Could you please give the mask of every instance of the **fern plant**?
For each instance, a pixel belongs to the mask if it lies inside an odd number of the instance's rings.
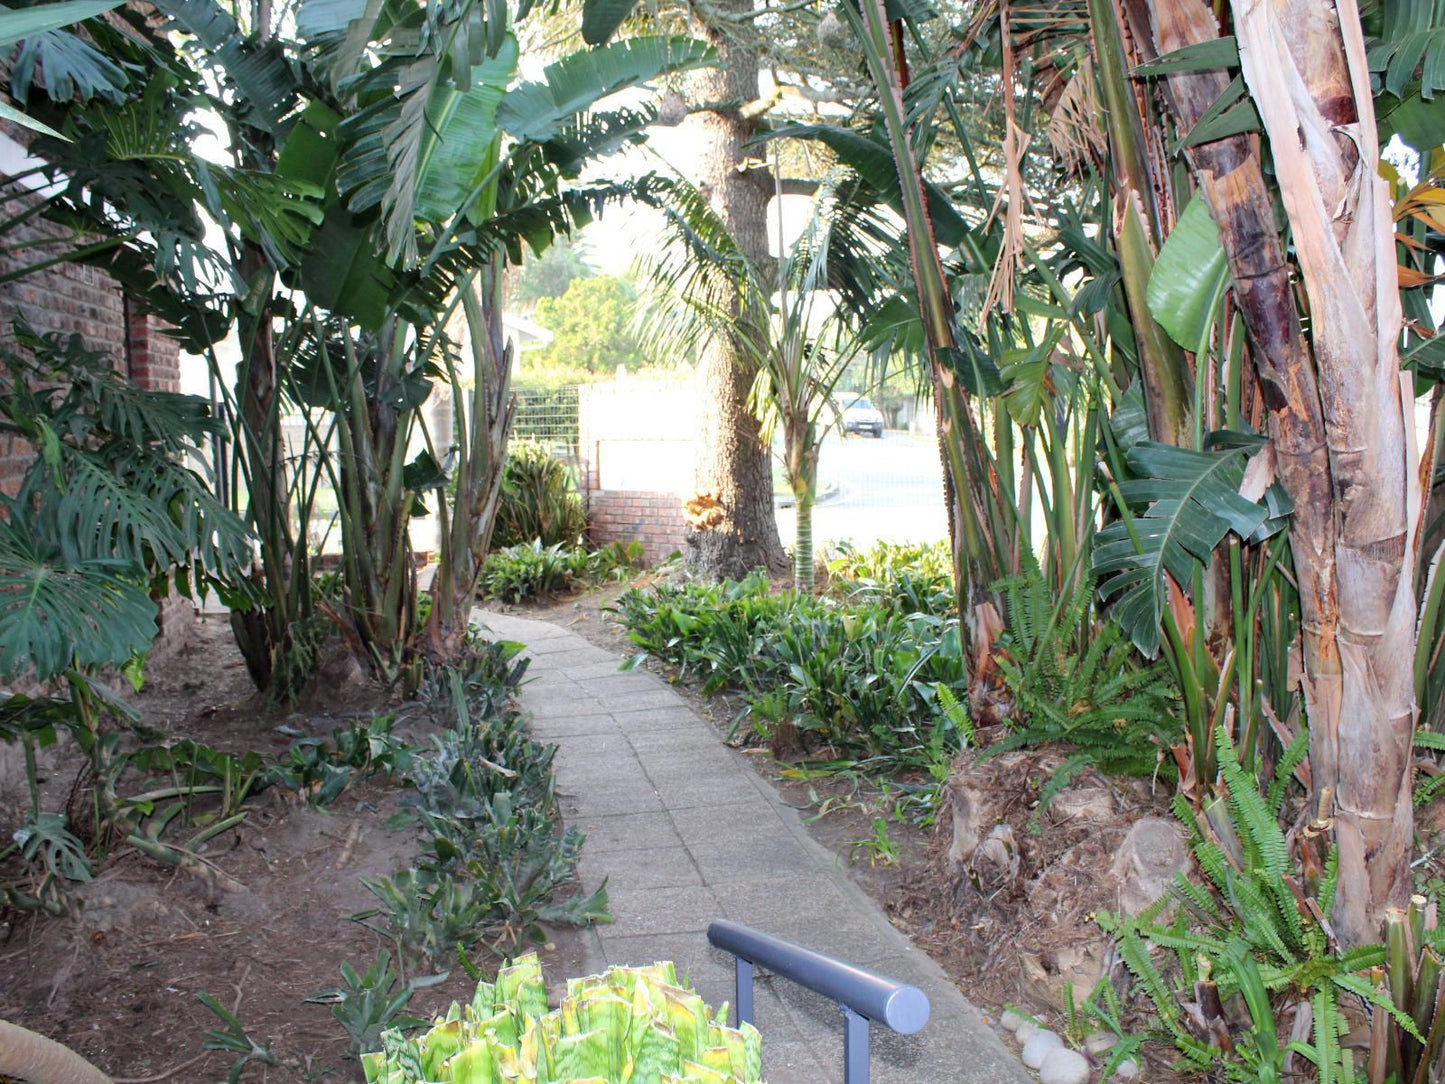
[[[1320,1080],[1359,1081],[1352,1052],[1342,1044],[1349,1001],[1372,1008],[1383,1035],[1393,1023],[1396,1033],[1424,1041],[1412,1013],[1395,1002],[1385,984],[1386,946],[1368,945],[1338,953],[1327,921],[1333,902],[1338,861],[1332,848],[1320,863],[1312,850],[1297,868],[1279,821],[1290,773],[1303,757],[1308,737],[1302,734],[1284,755],[1276,781],[1264,796],[1255,778],[1242,768],[1226,731],[1215,732],[1223,799],[1200,818],[1182,795],[1175,797],[1174,811],[1190,832],[1193,852],[1208,882],[1200,885],[1178,874],[1168,893],[1137,917],[1098,914],[1099,925],[1116,936],[1120,954],[1158,1015],[1160,1036],[1180,1050],[1183,1068],[1216,1068],[1228,1081],[1273,1082],[1287,1078],[1292,1057],[1314,1065]],[[1312,1021],[1311,1041],[1286,1041],[1283,1035],[1302,1012]],[[1251,1024],[1245,1029],[1232,1028],[1224,1007],[1237,998]],[[1311,840],[1301,839],[1301,849],[1315,846]]]
[[[1009,630],[1001,637],[995,658],[1023,722],[1013,733],[988,748],[986,758],[1017,748],[1053,742],[1066,742],[1075,749],[1055,772],[1041,796],[1039,812],[1083,770],[1093,765],[1108,773],[1138,775],[1172,771],[1172,764],[1161,755],[1177,738],[1179,724],[1171,707],[1178,699],[1165,664],[1142,662],[1120,626],[1112,620],[1095,623],[1089,615],[1094,585],[1085,579],[1057,598],[1036,564],[996,585],[1005,598]]]

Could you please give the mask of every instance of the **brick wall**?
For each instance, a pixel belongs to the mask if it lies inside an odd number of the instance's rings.
[[[588,494],[590,530],[594,542],[629,542],[635,540],[642,543],[649,563],[654,563],[683,548],[686,523],[681,511],[681,500],[676,494],[651,492],[612,490],[595,490]]]
[[[119,372],[146,388],[173,391],[180,390],[179,345],[163,331],[159,320],[128,303],[119,285],[99,268],[76,264],[59,264],[0,286],[0,341],[10,341],[12,321],[22,315],[37,332],[80,333],[90,349],[105,351]],[[38,247],[0,254],[0,274],[52,257],[64,250],[66,231],[50,223],[33,221],[11,231],[5,238],[6,245],[36,241]],[[28,445],[0,437],[0,490],[12,494],[31,456]]]

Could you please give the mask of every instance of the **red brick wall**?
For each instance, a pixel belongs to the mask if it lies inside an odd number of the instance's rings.
[[[158,321],[127,302],[118,284],[98,268],[76,264],[59,264],[0,286],[0,342],[10,340],[12,321],[22,314],[37,332],[81,333],[90,349],[107,351],[117,370],[143,387],[174,391],[180,389],[179,345],[162,331]],[[32,221],[6,235],[6,245],[27,241],[56,241],[14,253],[0,253],[0,273],[53,257],[64,250],[67,231],[48,223]],[[13,493],[30,458],[29,446],[0,437],[0,490]]]
[[[636,540],[642,543],[649,563],[654,563],[683,548],[686,523],[681,510],[681,500],[676,494],[611,490],[594,490],[588,494],[590,533],[595,542]]]

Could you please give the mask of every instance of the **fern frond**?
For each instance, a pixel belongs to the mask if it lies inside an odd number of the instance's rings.
[[[1266,801],[1268,809],[1278,818],[1282,814],[1284,801],[1295,770],[1308,754],[1309,735],[1308,730],[1302,727],[1300,732],[1284,751],[1275,766],[1275,777],[1268,790]]]

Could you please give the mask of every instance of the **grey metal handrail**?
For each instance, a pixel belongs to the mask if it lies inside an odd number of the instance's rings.
[[[929,1019],[930,1007],[926,994],[915,988],[738,923],[719,919],[709,925],[707,935],[711,944],[732,954],[736,960],[736,1011],[739,1022],[754,1023],[753,967],[761,966],[835,1001],[844,1015],[844,1084],[869,1084],[869,1021],[878,1022],[903,1035],[918,1032]]]

